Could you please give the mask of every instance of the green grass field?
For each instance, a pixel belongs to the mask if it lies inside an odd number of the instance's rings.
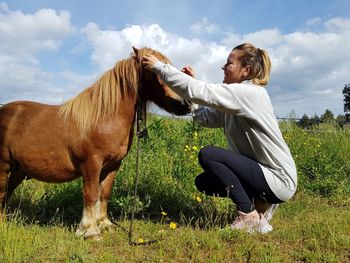
[[[350,131],[340,129],[330,124],[307,130],[300,129],[293,123],[281,123],[281,128],[286,141],[290,147],[298,168],[299,188],[294,198],[279,207],[272,220],[274,231],[268,234],[248,234],[231,230],[226,227],[234,218],[235,208],[228,199],[207,197],[196,191],[193,180],[201,170],[197,162],[197,152],[203,146],[209,144],[226,147],[226,143],[221,129],[204,129],[187,120],[171,119],[154,116],[149,116],[149,139],[142,141],[140,176],[133,236],[134,241],[146,241],[159,238],[159,241],[149,246],[128,246],[128,233],[124,230],[129,228],[129,213],[134,200],[132,196],[135,170],[135,140],[131,150],[117,175],[109,208],[112,217],[119,226],[103,232],[101,241],[84,240],[74,235],[82,213],[81,180],[65,184],[47,184],[32,180],[26,181],[19,187],[9,201],[7,219],[0,222],[0,262],[262,262],[350,262],[350,178]]]

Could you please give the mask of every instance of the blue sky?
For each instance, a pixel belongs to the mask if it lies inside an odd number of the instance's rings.
[[[291,1],[281,0],[232,1],[226,0],[194,1],[139,0],[129,1],[68,1],[64,0],[56,1],[16,1],[0,1],[0,103],[16,100],[31,100],[54,104],[59,104],[73,96],[96,80],[104,71],[113,66],[116,61],[129,56],[132,46],[149,46],[162,52],[172,60],[176,67],[180,67],[189,64],[195,68],[197,78],[212,82],[221,82],[224,74],[220,68],[225,61],[231,48],[243,42],[250,42],[256,46],[267,50],[271,57],[273,65],[270,84],[266,86],[278,117],[288,117],[293,110],[299,118],[305,113],[309,115],[322,114],[328,107],[335,115],[343,113],[342,90],[345,84],[350,82],[350,0],[295,0]]]

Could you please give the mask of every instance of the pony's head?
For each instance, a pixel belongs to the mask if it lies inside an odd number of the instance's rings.
[[[147,48],[138,49],[134,48],[134,52],[130,58],[122,60],[116,63],[115,67],[107,71],[90,87],[84,90],[77,96],[69,100],[60,106],[59,112],[66,118],[71,117],[75,120],[82,134],[95,127],[101,121],[113,118],[119,113],[121,103],[132,104],[138,99],[143,102],[152,101],[165,110],[176,115],[184,115],[190,112],[190,105],[170,89],[165,83],[160,80],[156,74],[143,68],[141,64],[141,56],[148,54],[153,54],[160,60],[167,63],[170,63],[169,59],[157,51]]]
[[[157,57],[162,62],[171,64],[170,60],[165,56],[159,52],[155,50],[148,48],[136,49],[138,48],[133,47],[134,52],[133,57],[137,61],[142,72],[140,82],[140,86],[138,91],[140,96],[141,100],[148,100],[153,102],[168,112],[177,115],[185,115],[189,113],[191,109],[190,104],[186,101],[180,97],[173,91],[153,72],[142,67],[141,62],[142,56],[147,55],[153,55]]]

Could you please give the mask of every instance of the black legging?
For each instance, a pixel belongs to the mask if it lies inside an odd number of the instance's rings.
[[[257,162],[243,155],[224,149],[212,146],[206,146],[201,149],[198,156],[199,162],[204,170],[204,172],[198,175],[195,180],[195,183],[198,190],[208,195],[217,195],[223,197],[230,197],[237,206],[239,210],[245,213],[248,213],[254,210],[253,200],[257,200],[259,199],[269,203],[282,203],[274,194],[269,187],[267,183],[262,170]]]

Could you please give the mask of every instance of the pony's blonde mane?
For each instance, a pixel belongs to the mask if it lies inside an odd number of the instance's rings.
[[[104,73],[102,77],[98,80],[90,87],[84,90],[77,96],[69,100],[60,106],[59,113],[66,118],[71,117],[75,120],[78,127],[81,133],[85,133],[90,129],[96,126],[99,121],[107,119],[113,116],[117,113],[120,100],[127,96],[137,96],[141,70],[139,61],[142,56],[146,54],[155,54],[161,61],[170,62],[167,58],[158,52],[148,48],[138,49],[138,52],[128,59],[119,61],[114,68]]]

